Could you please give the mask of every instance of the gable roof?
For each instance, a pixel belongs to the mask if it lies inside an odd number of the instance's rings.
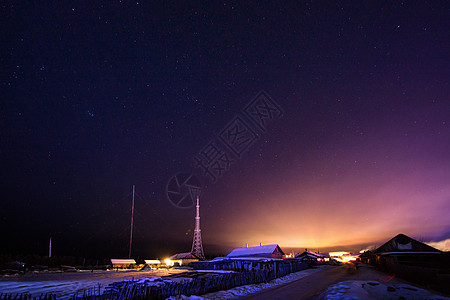
[[[428,245],[411,238],[403,234],[399,234],[375,250],[375,254],[380,254],[394,252],[432,252],[441,253],[441,251]]]
[[[317,253],[306,251],[305,251],[302,253],[297,255],[296,258],[299,258],[308,257],[316,259],[323,258],[330,258],[329,253]]]
[[[135,260],[133,259],[110,259],[111,263],[114,264],[124,264],[122,265],[136,264]]]
[[[279,244],[272,244],[270,245],[266,245],[250,247],[240,248],[233,249],[227,256],[228,257],[233,257],[260,256],[264,256],[268,255],[269,256],[273,254],[277,254],[284,255],[284,253],[278,245]]]
[[[160,264],[163,263],[159,260],[144,260],[146,264]]]
[[[187,259],[199,259],[198,257],[190,252],[186,252],[188,253],[178,253],[173,255],[168,259],[172,260]]]

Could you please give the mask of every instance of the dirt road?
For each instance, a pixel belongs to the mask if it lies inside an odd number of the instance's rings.
[[[329,286],[345,280],[372,280],[381,282],[385,282],[389,281],[393,283],[399,283],[403,281],[389,276],[383,273],[377,271],[366,265],[360,265],[357,269],[351,264],[346,264],[344,265],[335,267],[321,271],[282,286],[267,290],[242,299],[260,299],[264,300],[281,299],[314,299],[321,293],[326,290]]]

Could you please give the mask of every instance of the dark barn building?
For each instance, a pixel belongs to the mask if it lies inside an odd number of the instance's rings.
[[[450,282],[450,266],[449,253],[441,251],[428,245],[411,238],[403,234],[399,234],[378,248],[369,257],[375,259],[370,259],[373,264],[386,271],[411,281],[427,285],[444,291],[449,292],[448,282]]]

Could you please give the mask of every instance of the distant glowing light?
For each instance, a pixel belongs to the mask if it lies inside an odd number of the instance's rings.
[[[340,262],[344,262],[343,263],[347,262],[351,262],[356,261],[359,256],[360,253],[356,254],[353,254],[349,252],[343,251],[340,251],[336,252],[331,252],[329,253],[330,257]]]
[[[332,257],[338,257],[349,254],[349,252],[343,251],[340,251],[336,252],[331,252],[328,254]]]
[[[184,265],[183,264],[183,263],[181,259],[177,260],[172,260],[168,258],[164,260],[165,265],[169,267],[172,267],[176,265],[174,264],[178,264],[178,266]]]

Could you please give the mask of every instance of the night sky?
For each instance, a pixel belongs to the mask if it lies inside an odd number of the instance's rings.
[[[152,258],[191,250],[195,208],[180,209],[170,203],[166,192],[169,179],[182,171],[201,179],[201,225],[205,254],[225,253],[233,247],[277,243],[284,249],[296,248],[329,249],[336,247],[359,250],[403,233],[426,242],[450,239],[450,146],[449,49],[450,7],[447,1],[375,1],[357,4],[310,1],[290,4],[260,1],[254,3],[220,2],[192,5],[164,0],[157,4],[121,1],[46,1],[42,2],[2,1],[0,16],[0,142],[0,253],[47,253],[48,241],[52,237],[54,255],[124,257],[128,255],[132,184],[136,185],[133,256]],[[212,140],[234,162],[214,181],[195,163]],[[219,142],[220,135],[238,121],[250,128],[251,143],[242,137],[243,151],[236,154]],[[268,103],[280,109],[259,128],[244,111],[258,95],[268,95]]]

